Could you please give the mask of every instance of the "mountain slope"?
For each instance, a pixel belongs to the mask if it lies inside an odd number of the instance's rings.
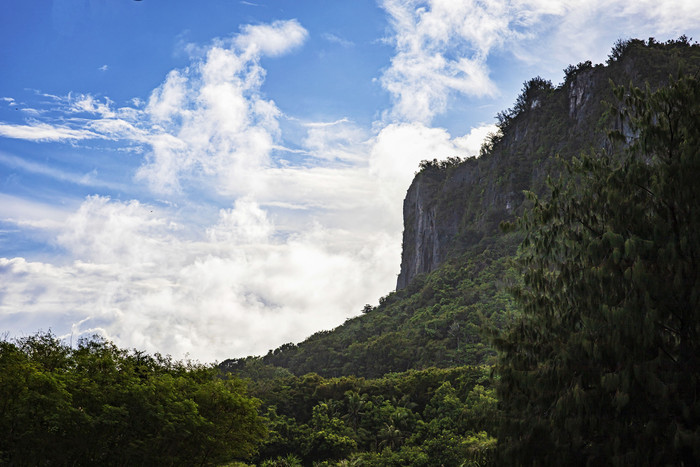
[[[697,73],[700,68],[700,46],[691,44],[683,37],[663,44],[634,40],[616,43],[606,65],[593,65],[589,62],[567,68],[564,82],[556,87],[539,77],[528,81],[513,108],[498,115],[500,133],[490,138],[478,158],[424,162],[409,189],[404,204],[404,226],[402,264],[396,291],[381,299],[378,307],[366,306],[362,315],[348,320],[335,330],[316,333],[300,344],[286,344],[262,357],[224,361],[221,366],[227,370],[245,372],[261,364],[282,367],[296,374],[315,372],[325,376],[355,375],[374,378],[390,372],[430,367],[488,363],[492,353],[479,335],[484,319],[491,319],[497,326],[513,303],[506,289],[519,277],[510,264],[521,240],[516,233],[502,233],[498,227],[501,222],[515,219],[526,207],[523,189],[542,193],[546,188],[547,175],[557,175],[561,166],[556,156],[566,160],[581,153],[605,150],[607,143],[606,133],[609,128],[627,129],[617,115],[608,115],[605,103],[613,100],[610,82],[658,87],[678,72]]]

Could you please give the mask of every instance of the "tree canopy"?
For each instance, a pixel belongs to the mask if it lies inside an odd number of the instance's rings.
[[[617,87],[615,93],[620,103],[611,109],[618,123],[611,139],[619,143],[617,150],[573,159],[561,180],[551,183],[551,195],[542,201],[532,194],[533,208],[518,221],[525,235],[521,253],[523,284],[515,291],[520,310],[496,340],[502,421],[498,435],[502,460],[509,464],[579,465],[607,463],[617,465],[692,465],[700,456],[700,405],[698,399],[700,372],[700,210],[700,81],[694,76],[683,76],[658,90]]]
[[[266,435],[266,428],[258,412],[259,401],[248,396],[241,380],[219,378],[215,367],[174,361],[160,355],[151,356],[138,351],[125,351],[98,337],[81,340],[76,349],[69,347],[51,334],[41,333],[14,341],[0,341],[0,465],[218,465],[225,461],[246,458],[254,454]]]

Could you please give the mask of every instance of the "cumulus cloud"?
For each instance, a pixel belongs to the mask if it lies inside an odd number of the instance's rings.
[[[271,152],[279,135],[278,117],[282,114],[273,102],[262,97],[259,91],[266,73],[259,62],[262,55],[278,56],[300,46],[309,34],[297,21],[278,21],[268,25],[244,26],[240,34],[229,41],[217,41],[194,63],[186,69],[172,71],[161,86],[152,93],[145,111],[157,126],[152,139],[152,152],[137,176],[149,183],[154,190],[165,193],[179,191],[184,177],[195,179],[199,176],[216,177],[215,191],[229,195],[241,195],[253,190],[251,172],[269,165]]]
[[[119,109],[110,99],[81,94],[52,98],[70,118],[71,131],[88,131],[96,137],[144,145],[148,154],[136,177],[157,193],[181,193],[184,204],[209,190],[231,201],[223,207],[189,216],[196,209],[91,196],[57,221],[35,227],[51,232],[52,242],[65,252],[66,263],[56,264],[14,257],[0,260],[1,291],[0,326],[28,331],[50,327],[61,335],[101,333],[122,345],[210,360],[261,353],[284,342],[299,341],[320,329],[330,329],[392,289],[400,260],[402,222],[398,208],[420,159],[473,153],[465,139],[451,137],[447,131],[418,124],[397,124],[372,132],[344,118],[328,122],[296,122],[304,134],[289,160],[282,160],[279,121],[284,116],[273,101],[264,98],[260,90],[266,72],[258,62],[263,53],[275,55],[299,45],[307,35],[296,22],[243,28],[240,35],[204,48],[187,68],[171,71],[147,101]],[[74,176],[26,163],[20,168],[75,182]],[[2,220],[22,226],[19,213],[0,210]],[[19,164],[14,158],[4,162]]]
[[[372,149],[372,156],[370,168],[370,172],[383,179],[394,179],[400,186],[408,186],[418,168],[420,161],[433,158],[442,159],[449,157],[468,157],[477,155],[481,144],[485,135],[494,130],[496,126],[490,125],[471,130],[470,134],[463,137],[453,138],[445,129],[431,127],[416,122],[412,123],[392,124],[384,128],[377,136]]]
[[[430,125],[432,118],[446,110],[452,96],[491,96],[497,93],[487,59],[495,52],[512,52],[524,61],[551,60],[566,47],[589,47],[601,31],[595,21],[621,21],[628,30],[682,32],[682,25],[700,19],[690,2],[670,1],[663,9],[650,2],[605,2],[610,19],[603,19],[603,2],[531,0],[385,0],[382,4],[389,16],[395,55],[379,80],[395,100],[385,119],[366,129],[343,117],[329,122],[307,122],[289,117],[262,91],[266,73],[260,58],[288,53],[306,42],[309,33],[295,20],[243,27],[237,35],[195,49],[188,67],[171,71],[146,100],[136,99],[123,108],[107,98],[86,94],[47,96],[62,116],[53,120],[46,114],[23,125],[0,123],[0,136],[36,141],[69,142],[93,139],[141,146],[145,155],[136,177],[167,203],[90,196],[75,206],[55,207],[0,194],[0,222],[45,232],[46,242],[66,252],[61,261],[0,257],[0,328],[30,333],[50,327],[63,336],[100,332],[123,345],[182,356],[186,353],[205,361],[262,353],[285,342],[301,340],[317,330],[331,328],[393,288],[400,261],[402,201],[421,159],[476,155],[485,136],[496,128],[486,123],[461,136]],[[2,164],[68,182],[89,185],[97,180],[31,163],[0,154]],[[296,125],[298,145],[287,148],[281,122]],[[669,4],[684,16],[676,19],[667,13]],[[605,40],[606,51],[617,37]],[[11,106],[13,98],[1,98]]]
[[[0,325],[21,323],[30,332],[39,327],[51,327],[62,335],[99,332],[123,345],[211,360],[266,352],[272,346],[303,339],[315,331],[333,327],[392,289],[399,262],[401,223],[394,218],[388,224],[383,214],[394,207],[372,197],[382,182],[368,175],[371,134],[348,120],[298,123],[304,134],[292,160],[284,161],[278,155],[281,111],[259,91],[266,72],[258,61],[263,54],[277,55],[300,45],[307,33],[295,22],[278,22],[271,25],[246,27],[231,40],[218,40],[200,53],[187,68],[171,71],[146,102],[135,102],[132,108],[119,108],[110,99],[81,94],[50,98],[68,115],[75,131],[87,129],[102,138],[140,144],[147,148],[147,156],[136,176],[156,193],[181,193],[186,205],[202,193],[213,192],[231,203],[211,215],[204,211],[191,218],[192,209],[91,196],[59,221],[44,226],[69,263],[54,264],[17,258],[3,258],[0,270],[4,286],[0,309]],[[25,164],[21,168],[61,179],[68,175]],[[2,220],[17,224],[21,221],[8,212]]]
[[[261,55],[277,56],[286,53],[302,44],[308,38],[308,32],[295,20],[289,20],[287,21],[276,21],[271,24],[251,25],[247,25],[241,28],[241,33],[234,40],[235,45],[245,53],[248,57],[255,57]]]
[[[179,225],[157,208],[134,201],[122,202],[96,196],[86,199],[77,211],[67,218],[57,242],[71,254],[73,263],[63,266],[27,261],[21,258],[0,259],[3,298],[0,302],[0,322],[5,328],[9,321],[35,324],[39,318],[44,329],[51,327],[59,334],[101,333],[123,345],[170,353],[181,357],[186,351],[191,356],[208,361],[268,351],[271,342],[299,341],[320,328],[330,328],[341,323],[350,310],[360,311],[364,297],[348,294],[348,290],[362,290],[374,298],[386,292],[385,284],[376,284],[377,276],[391,276],[392,265],[385,264],[386,248],[395,253],[396,243],[382,232],[374,232],[374,237],[360,239],[351,232],[317,224],[293,235],[277,236],[275,222],[252,199],[238,199],[232,208],[223,209],[203,235],[193,239],[180,234]]]
[[[192,226],[190,217],[177,208],[96,196],[87,197],[73,212],[64,212],[55,222],[42,226],[53,234],[55,244],[67,252],[68,264],[55,264],[18,258],[0,260],[2,295],[0,302],[0,327],[28,332],[47,327],[64,336],[100,333],[122,345],[209,361],[260,353],[285,342],[297,342],[320,329],[330,329],[392,289],[399,264],[401,221],[399,206],[418,162],[428,154],[440,158],[450,155],[467,155],[472,149],[466,138],[453,138],[444,130],[406,124],[389,126],[368,141],[365,134],[345,137],[345,146],[366,148],[369,154],[364,163],[306,167],[272,167],[258,174],[267,179],[268,190],[242,196],[204,222]],[[309,130],[330,129],[350,123],[342,121],[308,125]],[[13,221],[21,212],[0,210],[4,221]]]
[[[453,92],[476,96],[492,96],[498,91],[490,78],[486,60],[490,51],[515,34],[510,25],[506,1],[461,1],[385,0],[382,4],[389,16],[393,34],[389,39],[396,49],[396,54],[381,78],[381,82],[394,98],[393,118],[428,123],[436,114],[445,111],[449,97]]]

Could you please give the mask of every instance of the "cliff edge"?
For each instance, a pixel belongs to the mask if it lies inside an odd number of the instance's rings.
[[[590,61],[566,68],[564,82],[555,87],[550,82],[538,77],[526,82],[513,108],[497,115],[499,133],[490,137],[482,148],[480,156],[466,159],[453,158],[446,161],[424,161],[409,188],[403,204],[404,225],[401,265],[396,290],[404,289],[416,276],[434,271],[449,258],[480,246],[499,233],[499,222],[512,220],[523,211],[525,201],[524,190],[542,193],[546,188],[546,177],[557,173],[560,163],[557,158],[567,160],[583,152],[607,150],[607,128],[620,128],[624,124],[608,113],[608,102],[614,102],[611,83],[640,86],[647,83],[653,88],[666,84],[669,77],[680,72],[696,72],[700,47],[690,44],[686,38],[664,43],[637,40],[619,41],[613,49],[606,64],[592,65]]]

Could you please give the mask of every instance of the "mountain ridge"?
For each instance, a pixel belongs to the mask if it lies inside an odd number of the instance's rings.
[[[546,176],[556,171],[555,158],[570,159],[582,151],[608,150],[607,131],[608,127],[619,128],[622,124],[616,116],[607,115],[606,102],[614,102],[610,81],[626,85],[643,86],[647,81],[653,88],[665,84],[669,75],[685,68],[687,73],[697,68],[697,47],[691,47],[686,38],[660,44],[651,39],[646,42],[636,40],[618,41],[606,65],[586,62],[566,68],[564,81],[557,87],[539,77],[527,81],[514,107],[498,115],[500,134],[490,136],[480,156],[460,161],[425,161],[408,189],[403,208],[404,220],[401,269],[397,282],[397,290],[406,287],[416,275],[433,271],[448,258],[461,253],[485,236],[497,234],[499,220],[511,220],[523,211],[524,191],[544,192]]]
[[[678,72],[697,73],[700,68],[700,46],[683,37],[664,43],[636,40],[618,41],[605,65],[586,62],[566,68],[564,81],[558,87],[539,77],[527,81],[513,108],[497,114],[499,133],[489,136],[477,158],[423,161],[407,193],[404,203],[404,226],[401,269],[395,291],[380,299],[378,306],[365,306],[362,313],[332,331],[320,331],[299,344],[285,344],[264,356],[223,361],[222,369],[240,373],[261,365],[280,367],[299,375],[311,372],[330,377],[348,375],[378,377],[390,372],[468,364],[475,365],[489,363],[494,355],[480,332],[487,321],[498,326],[514,306],[507,289],[519,276],[511,263],[520,242],[519,234],[501,232],[499,224],[516,220],[528,207],[524,191],[545,194],[547,177],[559,175],[562,163],[583,152],[603,151],[608,148],[607,132],[608,128],[626,130],[624,122],[609,112],[606,103],[615,101],[610,82],[657,88]]]

